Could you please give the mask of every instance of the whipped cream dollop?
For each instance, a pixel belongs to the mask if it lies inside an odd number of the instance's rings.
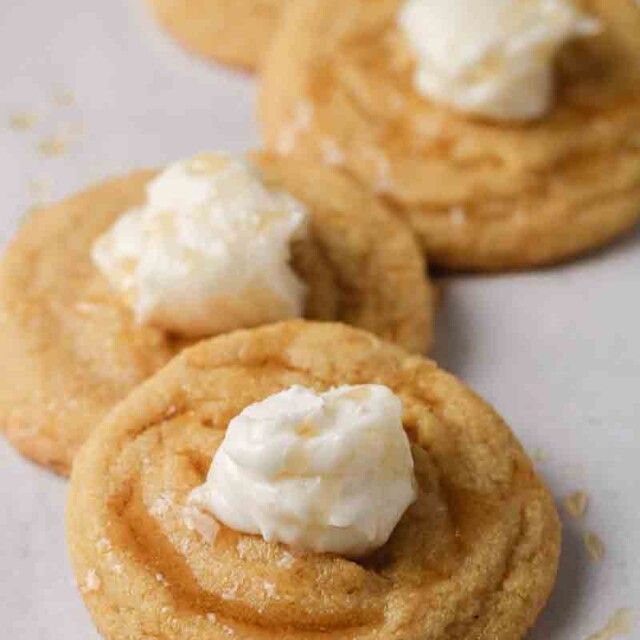
[[[335,553],[350,557],[360,556],[384,545],[406,509],[416,499],[416,485],[410,445],[402,424],[402,402],[389,388],[379,385],[339,386],[321,394],[303,386],[295,386],[249,406],[230,422],[224,439],[213,460],[206,482],[190,494],[190,503],[212,514],[228,527],[305,550]]]
[[[398,17],[399,24],[415,52],[417,65],[414,82],[416,90],[425,97],[450,106],[460,111],[496,119],[513,120],[527,120],[541,117],[551,108],[554,98],[554,63],[561,46],[570,39],[597,34],[601,28],[598,21],[579,12],[570,0],[406,0]]]
[[[95,264],[133,310],[138,321],[187,336],[198,337],[298,316],[303,312],[305,286],[289,265],[291,242],[307,233],[308,213],[302,204],[286,193],[275,192],[265,187],[257,169],[245,160],[217,154],[204,154],[171,165],[148,184],[146,204],[121,216],[111,228],[94,243],[92,255]]]

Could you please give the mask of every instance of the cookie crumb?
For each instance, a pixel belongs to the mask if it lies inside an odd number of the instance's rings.
[[[84,132],[84,124],[80,121],[76,121],[74,122],[67,122],[62,125],[59,129],[59,133],[60,137],[67,140],[67,141],[76,140],[80,138]]]
[[[229,636],[233,636],[235,635],[235,631],[230,627],[226,625],[223,625],[222,628],[223,632],[227,635]]]
[[[66,140],[59,136],[56,136],[41,140],[38,144],[38,150],[42,156],[53,157],[64,155],[67,148],[67,144]]]
[[[210,544],[214,542],[220,529],[219,523],[211,516],[202,512],[197,508],[192,506],[188,506],[183,508],[183,520],[188,529],[192,531],[196,531]]]
[[[577,491],[564,498],[563,503],[565,510],[568,514],[570,516],[575,519],[581,518],[586,512],[588,504],[588,495],[583,491]]]
[[[586,640],[611,640],[619,636],[631,634],[633,626],[633,614],[631,610],[627,608],[621,608],[614,612],[603,629],[587,637]]]
[[[206,617],[209,622],[213,622],[214,624],[217,620],[217,617],[215,613],[211,612],[206,614]]]
[[[536,448],[533,452],[532,457],[535,462],[539,463],[543,463],[547,461],[548,457],[546,453],[543,449],[539,448]]]
[[[26,131],[32,129],[39,119],[33,112],[22,111],[24,112],[17,112],[9,116],[9,127],[16,131]]]
[[[86,573],[82,590],[83,593],[88,593],[95,592],[99,590],[101,586],[101,582],[99,578],[95,569],[90,569]]]
[[[29,181],[28,186],[29,193],[34,200],[34,204],[41,205],[45,203],[50,198],[53,181],[49,178],[34,178]]]
[[[601,562],[605,555],[605,545],[598,535],[592,532],[585,532],[583,536],[583,541],[586,549],[591,559],[596,562]]]
[[[52,179],[47,177],[41,178],[35,178],[30,180],[28,185],[30,193],[33,195],[40,195],[44,192],[46,192],[53,187],[53,183]]]
[[[273,582],[268,581],[264,581],[263,586],[265,592],[269,597],[273,597],[276,596],[277,591],[276,586]]]
[[[59,106],[70,106],[75,104],[75,96],[73,92],[67,89],[58,89],[54,92],[53,99],[54,103]]]

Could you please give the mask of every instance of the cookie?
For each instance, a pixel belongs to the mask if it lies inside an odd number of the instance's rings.
[[[166,31],[188,50],[205,57],[233,65],[251,69],[258,67],[269,45],[277,24],[285,0],[147,0],[155,17]]]
[[[107,640],[153,637],[172,639],[234,638],[301,640],[320,637],[360,639],[427,638],[434,640],[514,640],[522,638],[545,603],[555,580],[561,532],[553,501],[518,442],[494,410],[451,375],[424,358],[412,355],[367,333],[339,324],[293,321],[242,331],[205,341],[184,352],[122,402],[94,432],[74,463],[66,519],[68,545],[78,584],[97,627]],[[386,384],[404,403],[403,425],[411,441],[419,497],[403,516],[387,543],[367,557],[352,561],[336,555],[302,552],[229,529],[200,511],[196,517],[185,504],[189,492],[202,483],[229,421],[248,405],[297,383],[320,391],[342,384]]]
[[[402,0],[305,0],[290,6],[262,70],[261,121],[267,147],[278,152],[343,165],[359,182],[374,191],[412,225],[433,262],[449,269],[494,270],[530,267],[562,261],[602,245],[631,228],[640,216],[640,9],[633,0],[585,0],[579,6],[600,20],[602,33],[564,47],[558,62],[556,107],[544,118],[527,124],[497,123],[467,116],[428,101],[414,90],[415,57],[397,22]]]
[[[0,266],[0,354],[8,373],[0,384],[0,427],[22,454],[61,473],[68,473],[75,453],[90,431],[113,405],[175,355],[189,341],[137,322],[89,257],[93,243],[122,213],[143,202],[145,186],[155,173],[142,171],[105,183],[34,214],[17,233]],[[311,212],[311,236],[293,246],[293,267],[308,287],[305,317],[354,323],[412,350],[424,351],[432,341],[432,293],[425,276],[423,257],[409,230],[349,179],[323,167],[286,161],[263,154],[256,158],[267,184],[287,190],[307,204]]]

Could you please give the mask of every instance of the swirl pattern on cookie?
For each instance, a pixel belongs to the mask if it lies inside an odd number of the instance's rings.
[[[0,385],[0,428],[23,454],[61,473],[68,473],[75,453],[88,434],[112,406],[182,349],[190,341],[135,321],[132,314],[90,260],[91,246],[123,213],[142,203],[145,186],[155,173],[145,170],[108,182],[38,212],[25,222],[10,246],[0,266],[0,354],[11,373]],[[353,182],[332,170],[306,163],[294,163],[266,155],[253,157],[269,187],[288,190],[307,205],[311,214],[311,234],[292,246],[293,267],[307,287],[304,317],[321,320],[337,320],[358,325],[412,350],[425,351],[432,339],[432,292],[425,278],[424,262],[410,231]]]
[[[376,193],[413,225],[433,263],[456,269],[491,270],[528,267],[560,261],[602,245],[634,225],[640,215],[640,9],[635,0],[581,0],[577,7],[601,25],[601,34],[566,44],[557,58],[557,96],[552,111],[540,119],[522,124],[484,120],[436,105],[417,93],[413,84],[416,62],[413,50],[397,23],[404,0],[307,0],[289,8],[263,69],[261,112],[263,131],[268,147],[285,155],[315,158],[339,165]]]
[[[413,356],[364,332],[338,324],[291,321],[263,328],[237,332],[202,343],[186,351],[118,406],[89,440],[74,465],[67,515],[68,544],[79,586],[100,632],[109,640],[142,637],[217,639],[227,637],[265,639],[277,635],[285,639],[338,638],[521,639],[548,598],[555,578],[559,549],[559,525],[552,499],[507,426],[492,409],[457,380],[421,357]],[[304,553],[226,528],[202,512],[193,513],[186,503],[190,492],[202,483],[229,421],[247,406],[296,383],[322,391],[341,384],[372,383],[388,385],[404,404],[403,424],[411,441],[419,494],[384,547],[357,561],[330,554]]]

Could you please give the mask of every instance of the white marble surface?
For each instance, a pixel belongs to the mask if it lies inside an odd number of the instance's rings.
[[[584,521],[565,520],[564,547],[558,586],[549,607],[530,637],[534,640],[580,640],[602,627],[616,608],[630,607],[640,614],[640,513],[635,496],[640,482],[640,232],[613,247],[572,266],[531,274],[500,277],[460,277],[446,280],[444,300],[440,311],[437,359],[468,382],[497,406],[530,451],[541,449],[547,458],[538,464],[558,498],[579,488],[587,491],[592,501]],[[7,241],[24,211],[37,199],[56,199],[105,176],[143,165],[154,165],[206,148],[246,149],[258,143],[254,112],[255,87],[251,78],[192,60],[159,34],[136,0],[64,0],[55,3],[38,0],[3,0],[0,4],[0,243]],[[0,622],[3,636],[18,640],[89,640],[97,637],[74,587],[66,557],[63,532],[65,482],[22,460],[0,439]],[[599,565],[589,561],[580,536],[586,530],[597,532],[605,542],[607,554]],[[76,131],[64,156],[47,158],[38,151],[39,141]],[[31,131],[17,132],[6,125],[11,114],[27,111],[38,115],[38,121]],[[70,90],[76,98],[73,105],[58,105],[55,95]],[[628,637],[640,638],[640,623]]]

